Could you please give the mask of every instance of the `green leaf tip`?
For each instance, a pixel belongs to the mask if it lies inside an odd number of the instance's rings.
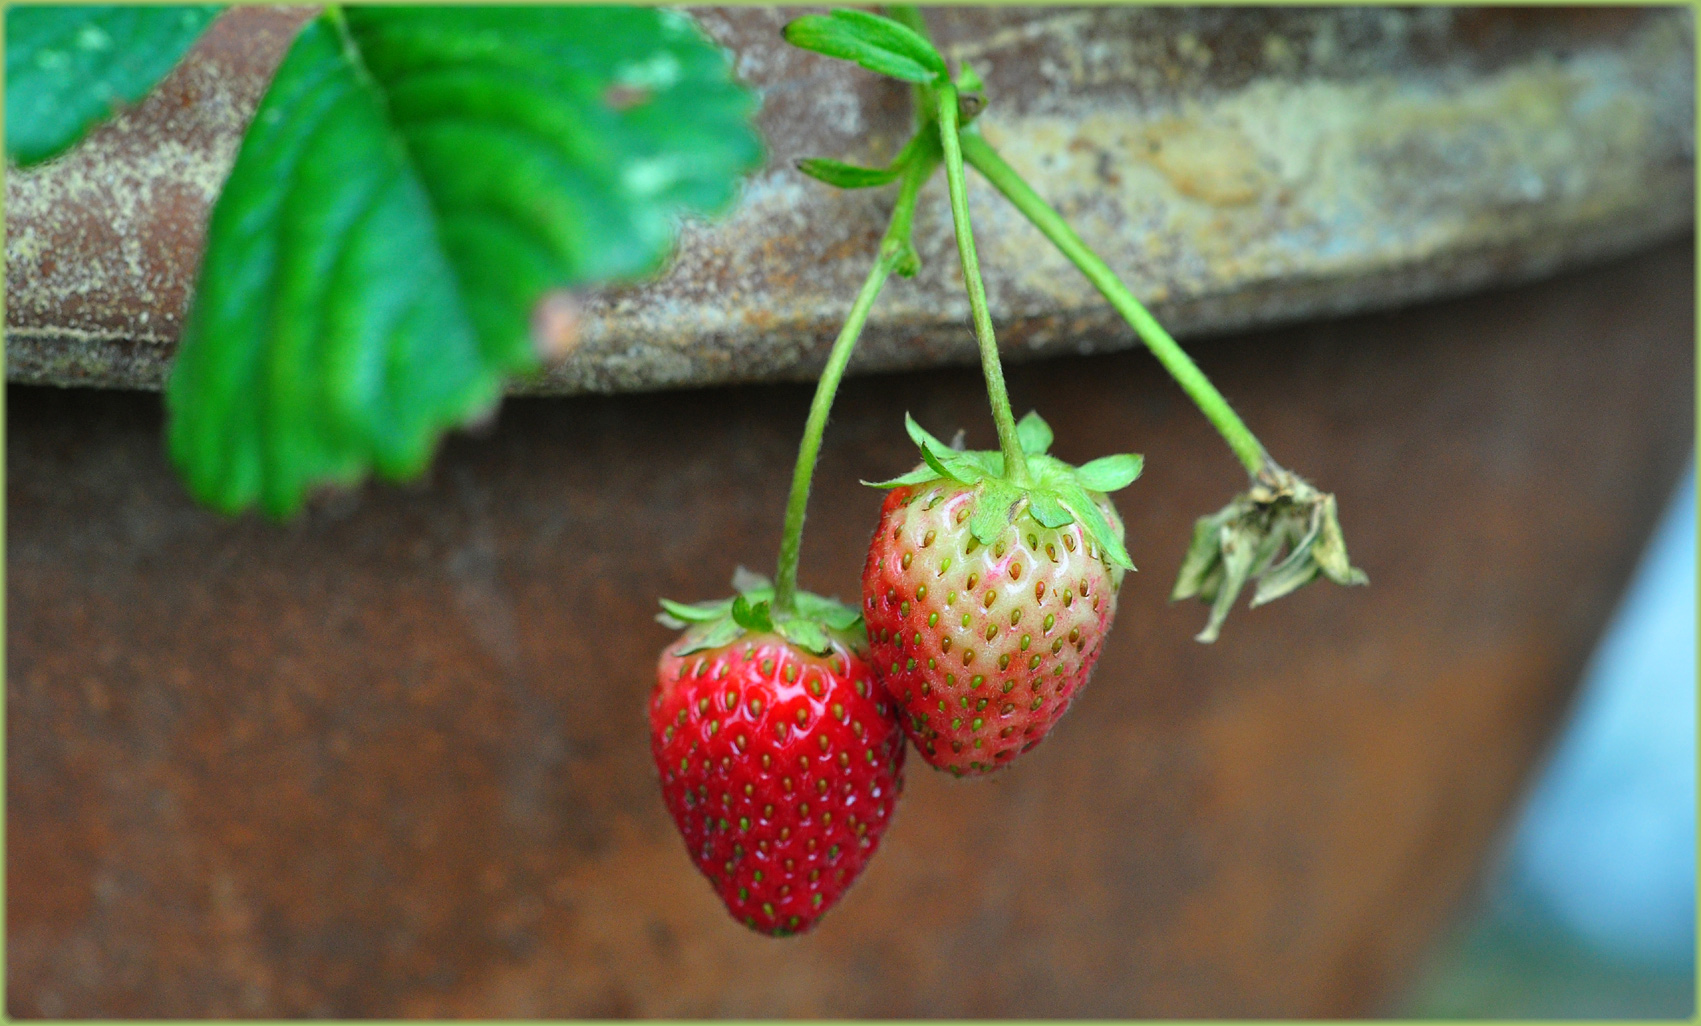
[[[13,5],[5,11],[5,148],[7,158],[24,167],[56,157],[80,141],[92,126],[145,96],[176,64],[223,8],[211,5],[134,6],[112,5],[47,6]]]
[[[984,92],[984,85],[978,73],[967,60],[961,60],[959,64],[960,70],[957,80],[957,86],[960,92],[966,94]]]
[[[1119,454],[1099,458],[1082,465],[1076,471],[1077,478],[1083,486],[1091,490],[1107,493],[1119,490],[1126,487],[1139,477],[1143,470],[1143,456],[1136,454]]]
[[[825,158],[809,158],[797,161],[797,169],[806,175],[831,186],[844,189],[857,189],[881,186],[896,180],[903,172],[903,167],[872,168],[849,164]]]
[[[1256,581],[1251,608],[1279,599],[1321,576],[1345,586],[1368,585],[1368,577],[1348,560],[1334,495],[1322,492],[1292,472],[1273,467],[1262,473],[1249,491],[1235,497],[1225,508],[1198,519],[1171,596],[1171,602],[1197,597],[1211,606],[1206,625],[1195,639],[1203,643],[1215,642],[1234,602],[1248,581]]]
[[[805,15],[787,24],[782,35],[791,45],[827,56],[850,61],[870,71],[915,84],[933,84],[948,81],[948,72],[943,58],[930,42],[906,26],[889,18],[859,10],[836,9],[826,14]]]
[[[753,94],[734,79],[727,57],[678,13],[638,7],[505,8],[349,6],[308,21],[293,41],[257,110],[209,221],[203,265],[167,386],[168,449],[194,496],[232,513],[258,505],[272,517],[290,516],[323,484],[351,485],[373,473],[393,481],[422,474],[444,432],[490,414],[511,377],[534,373],[541,365],[531,317],[539,299],[559,289],[649,274],[672,247],[677,213],[720,211],[734,200],[739,179],[761,161]]]
[[[708,622],[728,614],[729,606],[728,601],[723,601],[693,604],[682,604],[662,597],[659,602],[665,611],[657,616],[658,621],[676,629],[682,629],[690,624]]]

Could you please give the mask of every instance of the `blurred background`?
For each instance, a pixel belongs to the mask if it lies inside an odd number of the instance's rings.
[[[1400,1012],[1418,1018],[1693,1018],[1696,1006],[1696,480],[1693,469],[1674,495],[1600,646],[1593,655],[1568,721],[1540,775],[1512,822],[1476,899],[1443,941]]]

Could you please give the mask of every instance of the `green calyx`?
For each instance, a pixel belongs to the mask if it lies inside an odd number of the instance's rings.
[[[1002,452],[993,451],[963,451],[943,444],[906,414],[906,429],[920,450],[925,465],[884,483],[864,482],[880,488],[892,488],[944,479],[983,490],[969,525],[970,532],[983,544],[991,544],[1019,515],[1027,514],[1044,527],[1059,528],[1078,521],[1089,540],[1101,547],[1112,564],[1131,571],[1135,568],[1125,548],[1093,499],[1093,493],[1108,493],[1126,487],[1141,475],[1144,457],[1134,453],[1100,457],[1077,468],[1046,454],[1054,434],[1037,412],[1029,412],[1017,425],[1017,436],[1027,461],[1028,480],[1020,485],[1006,477]]]
[[[816,655],[826,655],[837,640],[862,644],[866,637],[860,612],[839,602],[802,591],[795,594],[793,615],[776,617],[773,607],[774,587],[768,579],[739,566],[733,577],[734,597],[697,604],[683,604],[663,598],[659,600],[664,611],[656,619],[670,628],[690,630],[673,654],[681,656],[727,645],[747,633],[776,633],[792,643]]]
[[[1258,581],[1250,607],[1276,600],[1321,576],[1342,585],[1367,585],[1368,577],[1349,562],[1334,495],[1321,492],[1293,472],[1270,465],[1256,480],[1253,487],[1217,512],[1198,519],[1170,601],[1196,597],[1212,605],[1207,625],[1195,639],[1205,644],[1215,641],[1232,605],[1248,580]]]

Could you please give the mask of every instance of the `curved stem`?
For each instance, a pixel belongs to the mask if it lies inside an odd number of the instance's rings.
[[[888,276],[913,254],[910,239],[919,190],[938,164],[938,155],[928,143],[913,157],[902,176],[897,200],[876,258],[832,348],[814,394],[800,446],[787,505],[771,609],[779,618],[794,612],[801,538],[813,473],[828,415],[837,389],[871,309]]]
[[[961,146],[965,159],[1037,227],[1080,270],[1130,324],[1149,349],[1217,429],[1251,476],[1257,477],[1271,460],[1261,444],[1192,360],[1096,253],[1081,240],[1068,223],[1015,172],[985,139],[972,132],[963,136]]]
[[[958,125],[958,95],[955,86],[947,84],[936,87],[936,114],[949,188],[954,227],[990,404],[1003,455],[1005,476],[1016,485],[1026,484],[1028,478],[1026,460],[1018,440],[977,258],[969,215]]]

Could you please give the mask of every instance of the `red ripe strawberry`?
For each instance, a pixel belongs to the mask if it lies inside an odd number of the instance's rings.
[[[1003,478],[1001,454],[954,452],[908,421],[927,465],[892,483],[863,573],[864,609],[875,672],[900,708],[904,728],[928,763],[959,775],[997,769],[1041,742],[1087,681],[1113,618],[1123,571],[1132,566],[1122,544],[1123,526],[1105,492],[1123,487],[1140,473],[1137,456],[1108,456],[1077,469],[1045,455],[1052,432],[1032,413],[1017,428],[1028,461],[1028,481],[1020,486]]]
[[[772,625],[766,603],[772,593],[757,586],[732,601],[693,607],[664,602],[673,623],[697,621],[683,639],[662,654],[650,707],[651,739],[666,804],[697,867],[707,876],[733,916],[754,930],[779,937],[807,931],[834,905],[871,859],[890,820],[902,785],[904,740],[892,707],[871,674],[859,618],[854,611],[802,592],[796,597],[804,618]]]

